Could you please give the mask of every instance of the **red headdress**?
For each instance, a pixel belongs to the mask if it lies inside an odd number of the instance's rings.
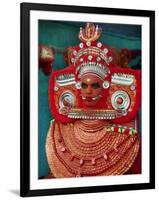
[[[80,28],[79,38],[82,42],[77,46],[68,48],[68,55],[67,60],[69,66],[63,70],[53,71],[50,78],[49,91],[49,98],[50,108],[53,115],[56,119],[64,123],[72,121],[78,119],[94,119],[111,120],[116,123],[127,122],[133,119],[137,112],[139,108],[140,104],[140,91],[141,93],[140,71],[127,68],[122,68],[121,66],[117,66],[116,58],[114,54],[112,54],[111,47],[107,46],[101,42],[97,41],[101,34],[101,30],[97,25],[96,27],[91,23],[87,23],[85,29]],[[102,97],[95,109],[88,109],[82,106],[80,94],[81,83],[80,82],[81,77],[86,74],[91,74],[97,76],[103,80],[103,92]]]

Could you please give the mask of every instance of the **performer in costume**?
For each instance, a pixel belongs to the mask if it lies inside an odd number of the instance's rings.
[[[54,70],[51,75],[49,86],[49,102],[51,111],[54,117],[50,124],[46,142],[46,151],[51,177],[59,178],[66,177],[98,176],[109,175],[119,175],[127,173],[135,174],[136,173],[141,173],[140,142],[140,136],[138,132],[138,114],[140,106],[141,79],[139,70],[133,70],[122,64],[123,58],[120,60],[111,48],[98,40],[102,31],[97,25],[96,27],[91,23],[87,23],[85,29],[80,28],[79,38],[82,42],[77,46],[67,48],[66,58],[69,66],[62,70]]]

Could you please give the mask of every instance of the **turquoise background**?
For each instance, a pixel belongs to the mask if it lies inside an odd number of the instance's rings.
[[[57,48],[63,49],[69,46],[77,46],[80,42],[78,38],[79,28],[85,26],[85,23],[81,22],[73,22],[57,21],[53,21],[39,20],[38,29],[38,36],[39,44],[51,45]],[[50,123],[50,121],[53,117],[50,112],[49,108],[48,99],[48,88],[49,76],[45,76],[41,70],[39,70],[38,75],[38,172],[39,178],[47,175],[49,170],[46,157],[45,147],[46,137]],[[105,24],[97,23],[102,29],[102,37],[98,40],[104,43],[115,47],[119,49],[125,48],[132,49],[141,49],[141,25],[134,25],[112,24]],[[59,54],[55,54],[55,60],[52,65],[52,69],[62,69],[66,67],[65,61],[64,60],[63,55]],[[130,64],[130,67],[134,65],[138,62],[139,58],[135,58]]]

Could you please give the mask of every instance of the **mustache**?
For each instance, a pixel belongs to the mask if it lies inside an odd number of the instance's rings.
[[[86,99],[90,100],[94,100],[93,101],[97,100],[103,96],[101,95],[99,95],[95,97],[85,97],[81,95],[83,101],[84,100],[88,100]]]

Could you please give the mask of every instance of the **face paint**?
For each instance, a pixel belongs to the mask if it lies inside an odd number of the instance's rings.
[[[98,101],[102,96],[103,86],[102,88],[103,81],[98,77],[97,76],[88,74],[88,75],[83,76],[81,79],[81,95],[83,102],[86,106],[91,107],[95,106]]]

